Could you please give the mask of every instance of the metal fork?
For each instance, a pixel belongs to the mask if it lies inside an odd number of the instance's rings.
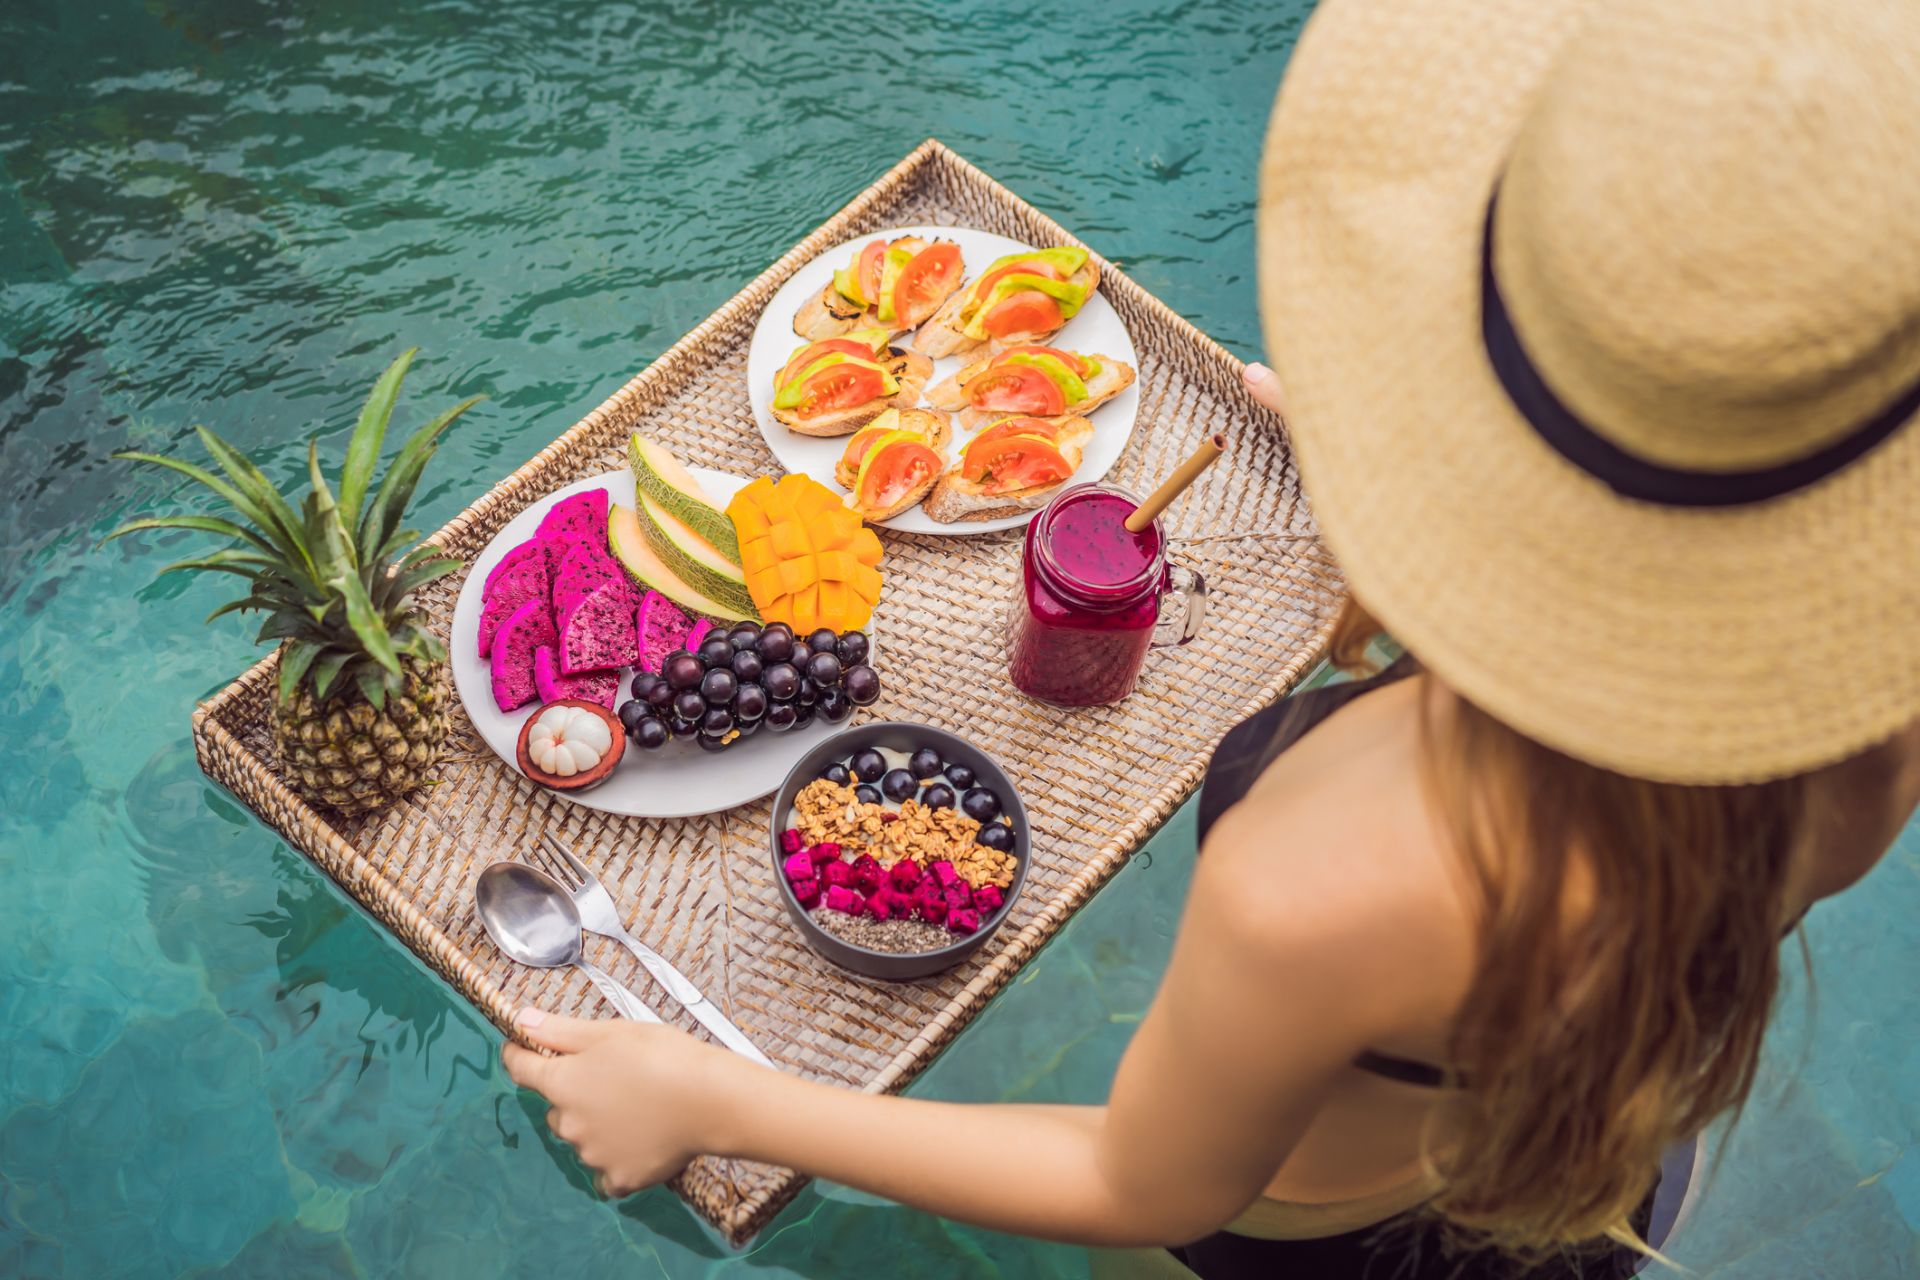
[[[614,899],[594,873],[552,834],[542,834],[546,864],[571,895],[586,930],[619,942],[639,961],[640,965],[726,1047],[764,1066],[775,1066],[691,981],[661,955],[632,936],[625,927]]]

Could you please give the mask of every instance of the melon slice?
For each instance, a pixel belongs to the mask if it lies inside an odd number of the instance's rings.
[[[721,552],[727,560],[737,563],[739,551],[733,522],[712,499],[679,459],[666,449],[635,432],[630,439],[630,461],[639,497],[649,499],[692,529]]]
[[[543,645],[550,646],[556,641],[554,628],[545,599],[530,599],[521,604],[499,628],[493,639],[490,654],[490,669],[492,689],[498,708],[504,713],[534,700],[538,695],[533,663],[535,651]]]
[[[654,551],[643,534],[639,518],[634,510],[614,504],[608,522],[608,542],[613,555],[635,581],[658,592],[689,613],[719,618],[759,619],[753,611],[742,611],[708,597],[677,576]]]
[[[599,542],[606,524],[609,496],[605,490],[590,490],[562,499],[547,511],[535,533],[535,540],[555,540],[565,542]]]
[[[643,533],[656,554],[682,580],[703,594],[728,606],[731,616],[752,608],[752,602],[737,555],[731,557],[648,495],[639,496],[639,513]]]
[[[649,589],[644,594],[637,610],[638,656],[635,669],[658,673],[666,656],[681,647],[691,648],[687,638],[694,624],[685,612],[658,591]]]
[[[547,601],[550,597],[549,569],[545,546],[536,540],[531,540],[509,552],[488,576],[483,591],[481,615],[478,630],[478,656],[484,659],[490,656],[493,639],[499,628],[519,606],[529,600]]]
[[[631,587],[624,581],[606,581],[567,602],[555,618],[561,672],[569,675],[634,665],[638,660],[636,607]]]
[[[614,709],[620,690],[620,673],[616,670],[599,670],[567,675],[561,671],[558,655],[552,647],[542,645],[534,653],[534,676],[539,699],[544,704],[566,699],[594,702],[610,710]]]

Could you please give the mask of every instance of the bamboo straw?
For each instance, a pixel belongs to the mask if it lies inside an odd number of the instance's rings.
[[[1138,533],[1143,531],[1188,487],[1225,452],[1228,442],[1226,435],[1217,433],[1202,442],[1195,452],[1123,522],[1129,532]]]

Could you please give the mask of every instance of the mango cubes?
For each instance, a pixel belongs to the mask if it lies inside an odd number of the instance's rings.
[[[866,627],[882,588],[880,541],[838,495],[808,476],[790,474],[777,481],[762,476],[739,491],[726,508],[737,532],[745,584],[763,620],[785,622],[800,636],[824,627],[839,632]]]

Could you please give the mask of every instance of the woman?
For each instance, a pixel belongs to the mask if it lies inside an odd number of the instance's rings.
[[[1223,744],[1203,793],[1204,846],[1168,972],[1102,1107],[966,1106],[858,1094],[766,1071],[670,1029],[522,1014],[522,1027],[559,1057],[506,1048],[511,1074],[553,1101],[552,1124],[615,1193],[662,1181],[698,1151],[772,1161],[998,1229],[1100,1244],[1173,1245],[1200,1275],[1620,1275],[1635,1255],[1603,1243],[1638,1231],[1661,1153],[1746,1097],[1777,976],[1779,940],[1811,903],[1853,883],[1879,858],[1920,796],[1920,250],[1905,218],[1920,202],[1910,123],[1920,117],[1920,16],[1906,0],[1819,1],[1331,0],[1297,49],[1267,147],[1261,217],[1263,301],[1317,518],[1362,601],[1417,656],[1374,680],[1291,700],[1238,728]],[[1366,611],[1348,609],[1333,648],[1350,659],[1375,629]],[[1277,409],[1279,378],[1252,366],[1248,388]],[[877,1130],[941,1133],[939,1144],[868,1142]]]

